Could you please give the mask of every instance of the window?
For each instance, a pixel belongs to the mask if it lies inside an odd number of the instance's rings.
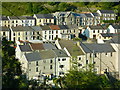
[[[95,30],[93,30],[93,33],[95,33]]]
[[[64,72],[59,72],[59,75],[64,75]]]
[[[43,63],[46,63],[46,60],[43,60]]]
[[[11,22],[14,23],[14,21]]]
[[[5,32],[3,32],[3,35],[5,35]]]
[[[107,54],[108,53],[104,54],[107,55]]]
[[[86,64],[88,64],[88,60],[86,60]]]
[[[36,61],[36,66],[38,66],[38,61]]]
[[[50,59],[50,63],[53,63],[52,59],[51,61]]]
[[[36,72],[38,72],[38,67],[36,67]]]
[[[15,36],[15,33],[12,34]]]
[[[83,65],[79,63],[78,66],[82,66]]]
[[[99,29],[98,32],[99,34]]]
[[[27,36],[27,31],[26,34]]]
[[[18,23],[18,21],[15,22]]]
[[[45,69],[45,65],[43,68]]]
[[[38,21],[41,22],[41,19]]]
[[[28,70],[31,71],[31,69]]]
[[[20,35],[20,32],[17,34]]]
[[[20,40],[20,37],[18,37],[18,40]]]
[[[62,61],[65,61],[67,59],[62,59]]]
[[[111,51],[111,58],[113,56]]]
[[[63,68],[64,68],[64,65],[61,65],[58,67]]]
[[[60,61],[60,59],[57,60]]]
[[[91,57],[91,52],[90,54],[90,59]]]
[[[26,36],[26,41],[28,39]]]
[[[51,22],[51,19],[49,19],[49,22]]]
[[[50,69],[52,69],[52,65],[50,65]]]
[[[56,31],[56,34],[58,34],[58,31]]]
[[[79,57],[79,60],[81,60],[81,57]]]
[[[97,54],[95,52],[94,56],[97,57]]]
[[[45,35],[47,32],[48,31],[45,31]]]

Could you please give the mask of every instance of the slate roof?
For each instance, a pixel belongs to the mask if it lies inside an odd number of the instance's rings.
[[[80,43],[80,45],[85,52],[88,53],[93,53],[93,49],[95,53],[104,53],[111,52],[115,52],[115,51],[111,45],[109,44],[99,44],[91,43],[93,44],[89,43]]]
[[[22,26],[19,26],[15,27],[11,27],[13,31],[33,31],[33,29],[27,26],[23,27]]]
[[[28,45],[19,45],[21,51],[23,52],[27,52],[32,51],[31,47]]]
[[[120,25],[112,25],[114,29],[120,29]]]
[[[46,50],[42,51],[39,51],[41,58],[42,59],[46,59],[55,58],[56,56],[54,52],[52,51],[54,50]]]
[[[91,13],[95,16],[101,16],[97,13]]]
[[[66,25],[57,25],[61,28],[59,29],[68,29],[68,26]]]
[[[9,20],[8,17],[4,16],[2,16],[1,18],[0,16],[0,20]]]
[[[85,17],[94,17],[89,13],[84,14],[87,16]]]
[[[44,50],[44,48],[43,43],[31,43],[30,45],[33,50]]]
[[[55,46],[50,43],[43,43],[43,46],[45,50],[48,49],[46,50],[51,49],[57,49]]]
[[[118,34],[116,33],[102,33],[100,34],[104,37],[111,37],[118,36]]]
[[[0,27],[0,31],[10,31],[10,28],[6,27]]]
[[[46,26],[41,26],[41,29],[44,30],[51,30],[49,26],[50,25],[44,25]]]
[[[30,16],[9,16],[10,19],[21,19],[19,20],[24,19],[22,20],[29,19],[36,19],[34,17]]]
[[[37,18],[48,18],[49,19],[50,18],[54,18],[52,14],[35,14]]]
[[[30,53],[25,53],[25,56],[28,61],[36,61],[41,60],[41,57],[39,52],[34,52]]]
[[[76,42],[75,44],[73,40],[61,40],[59,41],[58,41],[60,45],[62,48],[63,50],[65,46],[66,49],[67,47],[68,52],[72,55],[70,56],[75,56],[84,55],[84,54],[80,48],[76,45]]]
[[[102,13],[114,13],[114,11],[112,10],[98,10]]]
[[[119,35],[114,37],[108,41],[106,42],[109,43],[113,43],[120,44],[120,33]]]
[[[34,26],[30,27],[30,28],[36,31],[39,31],[43,29],[39,26]]]
[[[53,49],[53,50],[57,56],[58,57],[68,57],[67,53],[63,50],[57,49]]]
[[[102,26],[98,25],[100,26],[89,26],[90,29],[94,30],[103,29],[101,30],[107,29],[107,26]]]

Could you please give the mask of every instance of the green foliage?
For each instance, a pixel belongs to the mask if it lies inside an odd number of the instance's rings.
[[[14,55],[15,55],[14,43],[6,40],[7,39],[3,38],[2,45],[2,72],[3,74],[2,78],[3,78],[2,80],[3,88],[25,88],[29,85],[27,85],[27,81],[25,77],[24,79],[22,74],[20,62],[16,59]]]
[[[98,9],[110,9],[108,10],[112,9],[117,10],[119,9],[119,4],[115,2],[11,2],[13,3],[9,2],[4,2],[3,1],[2,6],[5,6],[2,9],[2,15],[6,15],[7,17],[7,15],[11,16],[18,15],[16,16],[27,15],[32,15],[34,13],[43,13],[41,14],[48,13],[52,13],[58,11],[74,11],[79,12],[84,11],[82,12],[87,11],[88,11],[85,5],[88,5],[90,9],[90,10],[95,11]],[[13,13],[15,14],[13,15],[11,14],[8,10],[9,10]]]

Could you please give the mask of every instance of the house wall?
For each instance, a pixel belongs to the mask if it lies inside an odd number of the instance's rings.
[[[93,56],[93,52],[91,55],[91,56],[90,58],[90,53],[87,53],[86,56],[86,60],[88,60],[89,65],[91,63],[92,65],[94,60],[95,64],[94,66],[96,67],[94,67],[97,71],[98,75],[100,72],[101,74],[105,72],[105,70],[106,68],[108,72],[112,72],[117,71],[116,64],[116,52],[112,52],[112,56],[111,57],[111,53],[107,53],[107,56],[106,53],[99,53],[95,54],[97,55],[97,57]]]

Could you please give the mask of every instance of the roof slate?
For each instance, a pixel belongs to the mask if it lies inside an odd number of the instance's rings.
[[[100,10],[101,13],[114,13],[114,11],[112,10]]]
[[[41,60],[41,57],[39,52],[34,52],[30,53],[25,53],[25,56],[28,61],[36,61]]]
[[[93,53],[93,51],[96,53],[104,53],[111,52],[115,52],[115,51],[111,45],[109,44],[99,44],[91,43],[93,44],[89,43],[80,43],[80,45],[85,52],[88,53]]]
[[[108,28],[106,27],[108,26],[102,26],[98,25],[100,26],[89,26],[91,30],[92,28],[93,30],[98,29],[96,30],[101,29],[103,30]]]
[[[32,51],[31,47],[28,45],[19,45],[21,51],[23,52],[27,52]]]
[[[54,18],[52,14],[34,14],[38,17],[36,18],[49,18],[47,19],[51,18]]]
[[[65,46],[66,49],[67,47],[67,49],[71,55],[71,56],[75,56],[84,55],[84,54],[80,48],[76,45],[76,42],[75,44],[73,40],[60,40],[59,43],[63,50]]]

